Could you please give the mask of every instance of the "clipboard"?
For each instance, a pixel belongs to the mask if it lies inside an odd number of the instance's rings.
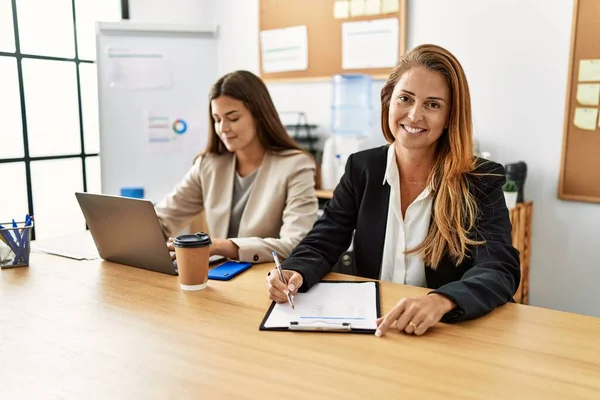
[[[380,305],[379,282],[375,281],[332,281],[326,280],[319,283],[305,293],[298,293],[295,297],[296,310],[292,310],[288,303],[282,304],[272,302],[260,325],[259,330],[264,331],[283,331],[341,333],[351,333],[374,334],[376,330],[375,319],[380,317]],[[324,312],[337,309],[344,310],[338,315],[333,316],[313,315],[298,315],[309,309],[318,309],[322,306],[320,310]],[[343,314],[354,309],[354,314]],[[362,284],[368,284],[363,287],[355,286]],[[338,284],[344,284],[344,286],[332,286]],[[331,300],[339,300],[337,303]],[[345,302],[339,305],[339,301]]]

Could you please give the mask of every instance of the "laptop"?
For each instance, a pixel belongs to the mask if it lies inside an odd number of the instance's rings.
[[[159,221],[152,203],[147,200],[105,195],[76,192],[75,195],[79,204],[101,258],[108,261],[172,275],[177,275],[177,264],[171,258]],[[216,262],[225,258],[221,256],[212,256],[210,262]]]

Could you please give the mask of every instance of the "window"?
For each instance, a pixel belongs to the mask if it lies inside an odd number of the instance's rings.
[[[15,50],[14,31],[12,14],[12,4],[11,0],[0,0],[0,52],[14,52]]]
[[[0,196],[0,222],[6,222],[14,218],[22,221],[27,212],[35,217],[34,237],[38,239],[74,233],[85,230],[85,222],[74,196],[75,191],[100,192],[99,129],[96,72],[95,21],[118,21],[121,16],[121,0],[0,0],[0,105],[0,173],[5,193],[9,192],[11,196]]]

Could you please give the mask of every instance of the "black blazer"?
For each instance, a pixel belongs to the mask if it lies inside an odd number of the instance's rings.
[[[390,187],[384,180],[387,160],[387,145],[353,154],[349,157],[344,174],[334,192],[333,199],[326,204],[323,215],[282,265],[284,269],[297,271],[303,275],[304,281],[301,292],[306,291],[332,270],[342,253],[348,249],[354,232],[354,259],[357,275],[378,280],[380,276],[389,203]],[[447,322],[471,319],[486,314],[496,307],[511,301],[520,281],[519,252],[512,246],[510,221],[502,190],[505,179],[505,169],[499,164],[477,158],[475,174],[469,176],[471,191],[477,199],[480,211],[477,228],[474,235],[477,240],[486,240],[485,244],[471,247],[469,256],[457,266],[448,256],[444,257],[436,270],[425,265],[427,287],[453,300],[457,306],[441,320]]]

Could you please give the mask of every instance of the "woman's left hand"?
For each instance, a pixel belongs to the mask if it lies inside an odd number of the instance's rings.
[[[431,327],[441,320],[444,315],[455,308],[456,304],[445,296],[434,293],[425,296],[413,298],[402,298],[393,309],[384,316],[380,318],[376,321],[378,327],[376,331],[376,336],[383,336],[395,324],[395,328],[408,334],[422,335]]]
[[[228,239],[211,239],[212,243],[209,252],[210,256],[215,255],[220,255],[233,260],[238,260],[239,256],[238,246],[232,241]]]

